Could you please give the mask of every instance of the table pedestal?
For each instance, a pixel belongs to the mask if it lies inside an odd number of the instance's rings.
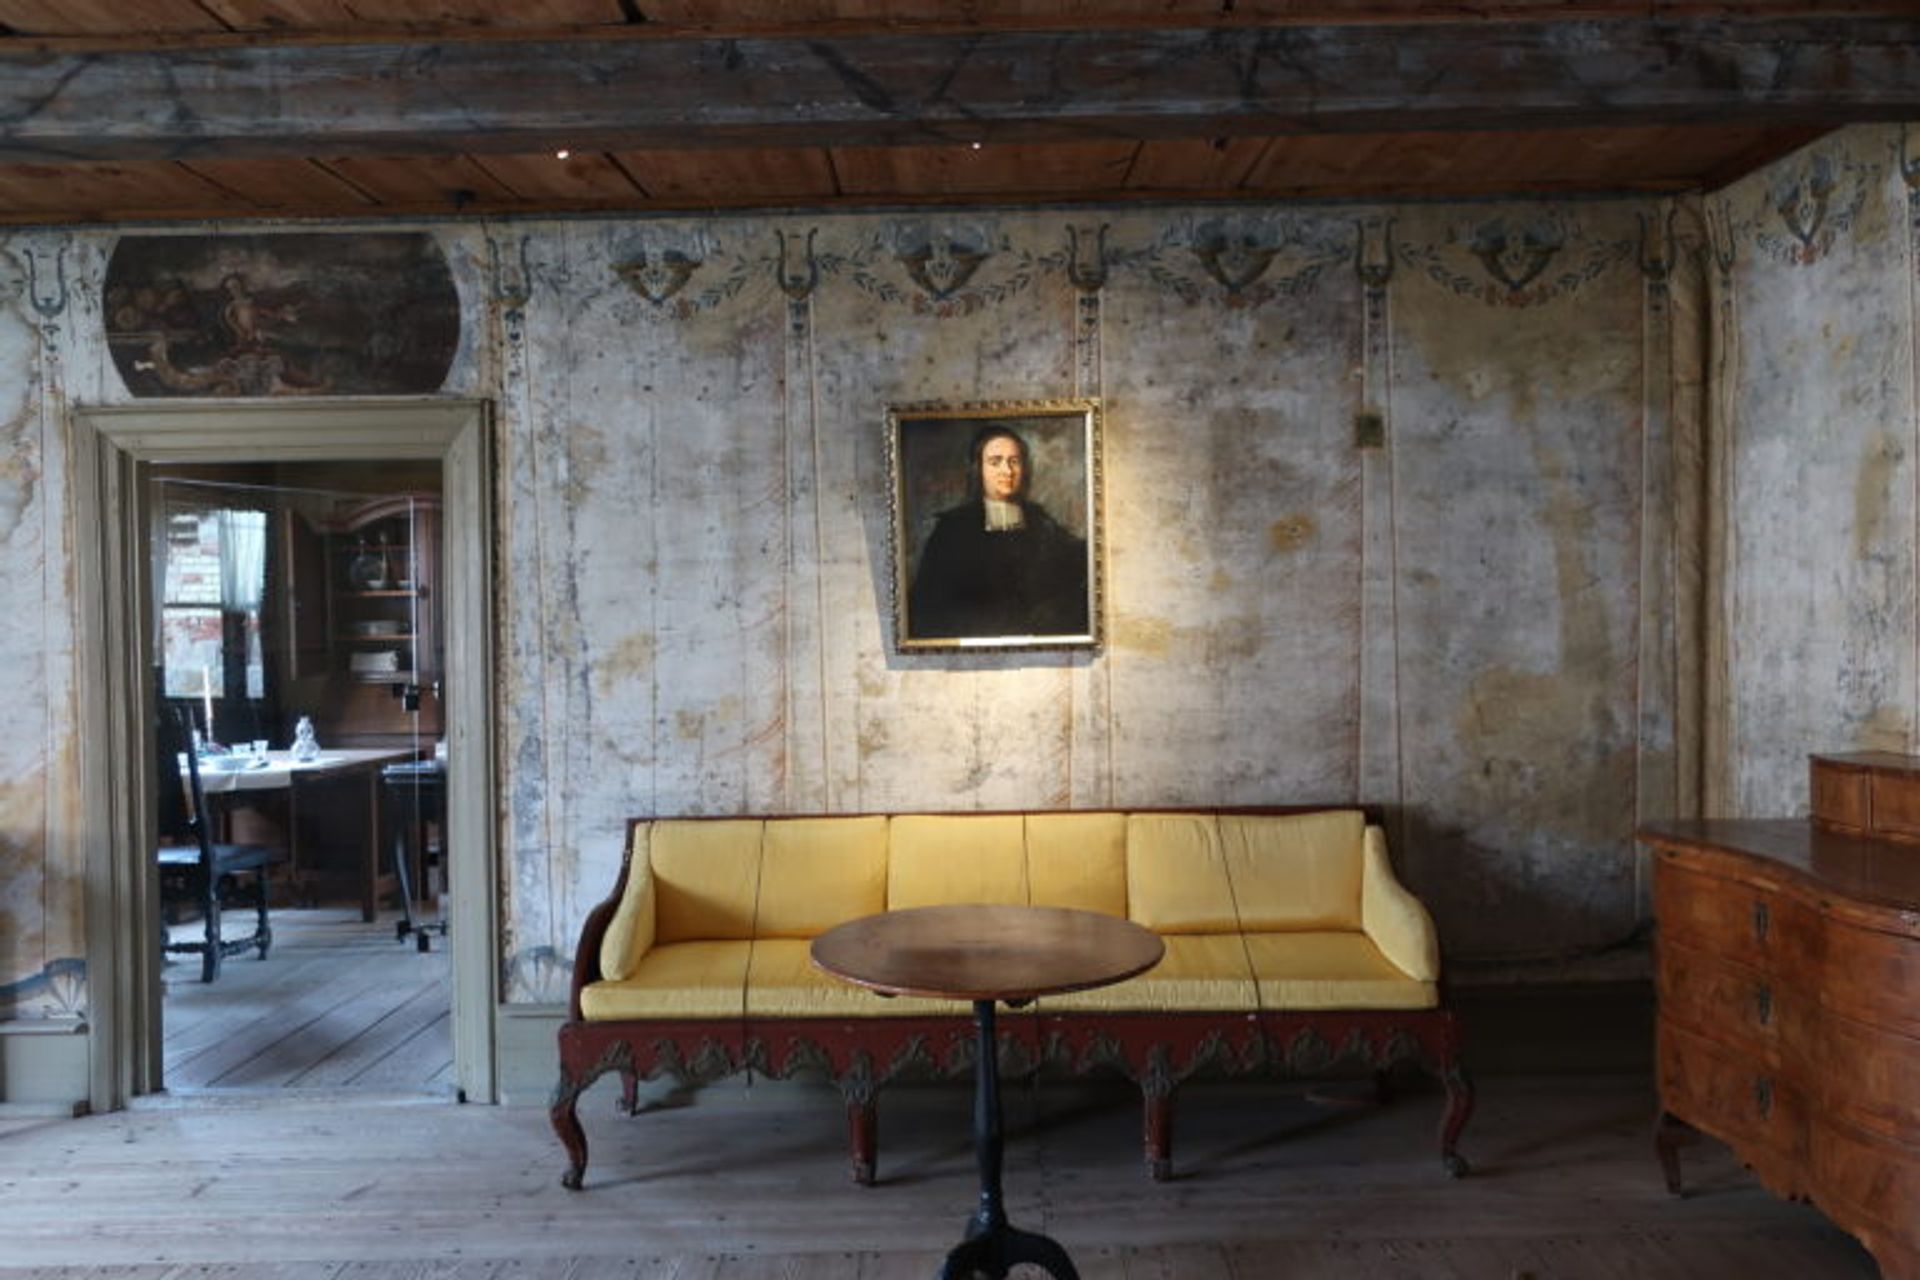
[[[1080,1280],[1064,1249],[1049,1237],[1011,1227],[1004,1212],[1001,1181],[1003,1150],[1001,1105],[999,1101],[995,1001],[978,999],[973,1003],[978,1037],[974,1125],[980,1184],[980,1204],[968,1222],[963,1242],[951,1249],[939,1273],[940,1280],[963,1280],[978,1275],[1004,1280],[1013,1266],[1024,1263],[1040,1267],[1058,1280]]]

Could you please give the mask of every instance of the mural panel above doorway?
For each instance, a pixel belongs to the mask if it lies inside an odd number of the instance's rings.
[[[433,237],[424,233],[125,236],[115,246],[106,274],[104,320],[113,361],[130,393],[136,397],[421,394],[441,388],[458,347],[460,316],[458,298],[445,257]]]

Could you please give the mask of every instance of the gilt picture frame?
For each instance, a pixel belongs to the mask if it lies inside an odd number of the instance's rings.
[[[1098,399],[1083,398],[889,406],[886,418],[890,505],[892,610],[897,651],[1097,649],[1103,636],[1102,413]]]

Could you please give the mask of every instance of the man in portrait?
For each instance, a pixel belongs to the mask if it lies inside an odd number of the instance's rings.
[[[1005,425],[988,424],[974,434],[968,453],[965,502],[940,512],[921,552],[908,594],[907,621],[913,639],[972,638],[1085,634],[1089,627],[1087,541],[1069,531],[1028,495],[1033,457],[1023,436]]]

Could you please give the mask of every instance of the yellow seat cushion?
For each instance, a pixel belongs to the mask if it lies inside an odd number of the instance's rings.
[[[1358,809],[1281,815],[1220,815],[1220,839],[1241,929],[1252,932],[1292,929],[1360,929],[1361,923],[1362,841],[1364,818]]]
[[[649,858],[655,884],[655,943],[729,939],[745,940],[752,937],[764,822],[758,820],[671,819],[652,822]]]
[[[1026,904],[1028,900],[1024,818],[1019,814],[969,815],[949,814],[913,814],[892,817],[889,838],[887,906],[890,910],[957,903]]]
[[[1128,816],[1126,853],[1129,918],[1160,933],[1231,933],[1237,929],[1237,916],[1220,843],[1218,821],[1213,815],[1136,813]]]
[[[1035,905],[1091,910],[1124,918],[1127,914],[1127,816],[1121,812],[1031,813],[1024,819],[1029,900]]]
[[[750,1017],[872,1017],[967,1013],[969,1006],[965,1002],[907,997],[886,997],[823,972],[811,963],[808,939],[763,939],[755,939],[748,967],[746,1010]]]
[[[1257,1007],[1255,982],[1242,941],[1236,933],[1163,936],[1165,956],[1153,969],[1124,982],[1090,990],[1046,996],[1038,1001],[1040,1012],[1105,1011],[1167,1012],[1179,1010],[1236,1011],[1253,1012]]]
[[[659,944],[648,950],[625,979],[591,982],[581,990],[581,1014],[586,1021],[599,1021],[638,1018],[741,1018],[745,1007],[745,990],[751,941],[745,940],[719,940]]]
[[[888,849],[888,818],[874,815],[853,817],[781,818],[766,821],[758,912],[752,935],[761,938],[810,938],[842,922],[883,910],[886,904]]]
[[[1353,931],[1292,931],[1248,934],[1243,938],[1258,986],[1259,1007],[1272,1011],[1335,1009],[1420,1009],[1436,1007],[1438,1000],[1436,983],[1414,979],[1389,961],[1364,933]]]

